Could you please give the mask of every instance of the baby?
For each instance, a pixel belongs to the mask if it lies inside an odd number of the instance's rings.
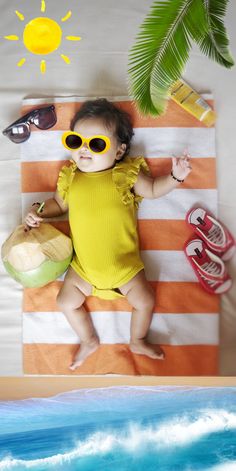
[[[63,134],[63,145],[71,151],[72,159],[69,166],[64,166],[59,175],[56,191],[53,198],[46,200],[42,212],[37,214],[37,204],[33,205],[25,219],[26,227],[38,227],[44,218],[59,216],[68,211],[70,228],[74,249],[74,255],[57,298],[58,307],[63,312],[80,339],[80,346],[70,367],[73,370],[80,366],[99,346],[99,340],[90,316],[83,306],[86,297],[92,295],[105,299],[113,299],[125,296],[132,307],[130,334],[130,349],[133,353],[146,355],[153,359],[164,359],[164,353],[161,348],[148,343],[147,336],[152,319],[155,300],[155,295],[145,276],[144,265],[139,254],[136,214],[139,203],[143,197],[152,199],[161,197],[177,187],[187,176],[191,170],[189,154],[172,158],[172,170],[171,174],[155,178],[151,178],[149,169],[143,157],[132,158],[128,157],[133,131],[129,115],[105,99],[86,101],[72,120],[71,130]]]

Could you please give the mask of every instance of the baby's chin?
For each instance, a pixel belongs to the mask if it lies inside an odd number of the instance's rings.
[[[79,158],[79,159],[76,163],[78,169],[85,172],[97,172],[102,171],[107,169],[105,168],[99,168],[98,166],[94,165],[94,162],[92,162],[92,159],[86,158]]]
[[[84,157],[80,156],[78,159],[74,159],[74,161],[76,164],[78,169],[85,172],[98,172],[106,170],[112,167],[113,166],[106,166],[108,165],[102,166],[104,165],[99,165],[98,163],[93,161],[93,158],[89,157]]]

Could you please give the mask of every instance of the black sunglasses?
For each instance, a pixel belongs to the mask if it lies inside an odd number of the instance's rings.
[[[17,143],[21,143],[25,141],[29,138],[31,133],[30,128],[30,124],[34,124],[38,129],[46,130],[52,127],[56,124],[57,120],[54,104],[49,106],[33,110],[14,122],[2,131],[3,135],[7,136],[12,142]]]

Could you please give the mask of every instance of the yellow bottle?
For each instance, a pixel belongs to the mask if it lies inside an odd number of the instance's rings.
[[[207,102],[195,91],[187,84],[181,80],[177,80],[172,86],[170,90],[170,98],[174,100],[178,104],[195,117],[204,123],[208,127],[212,126],[216,120],[216,114]]]

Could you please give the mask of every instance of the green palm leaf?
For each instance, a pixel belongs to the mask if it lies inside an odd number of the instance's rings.
[[[234,61],[230,53],[228,48],[229,42],[227,35],[227,33],[222,20],[225,17],[228,0],[204,0],[204,3],[206,11],[209,27],[209,32],[202,40],[202,38],[198,41],[201,51],[209,57],[225,67],[229,68],[234,65]]]
[[[166,107],[166,100],[170,86],[175,81],[181,76],[189,56],[190,45],[190,38],[194,38],[197,36],[203,39],[208,30],[208,23],[205,11],[203,0],[162,0],[154,3],[148,15],[141,26],[141,30],[138,35],[136,43],[131,49],[129,57],[130,92],[133,96],[141,112],[155,116],[163,113]]]

